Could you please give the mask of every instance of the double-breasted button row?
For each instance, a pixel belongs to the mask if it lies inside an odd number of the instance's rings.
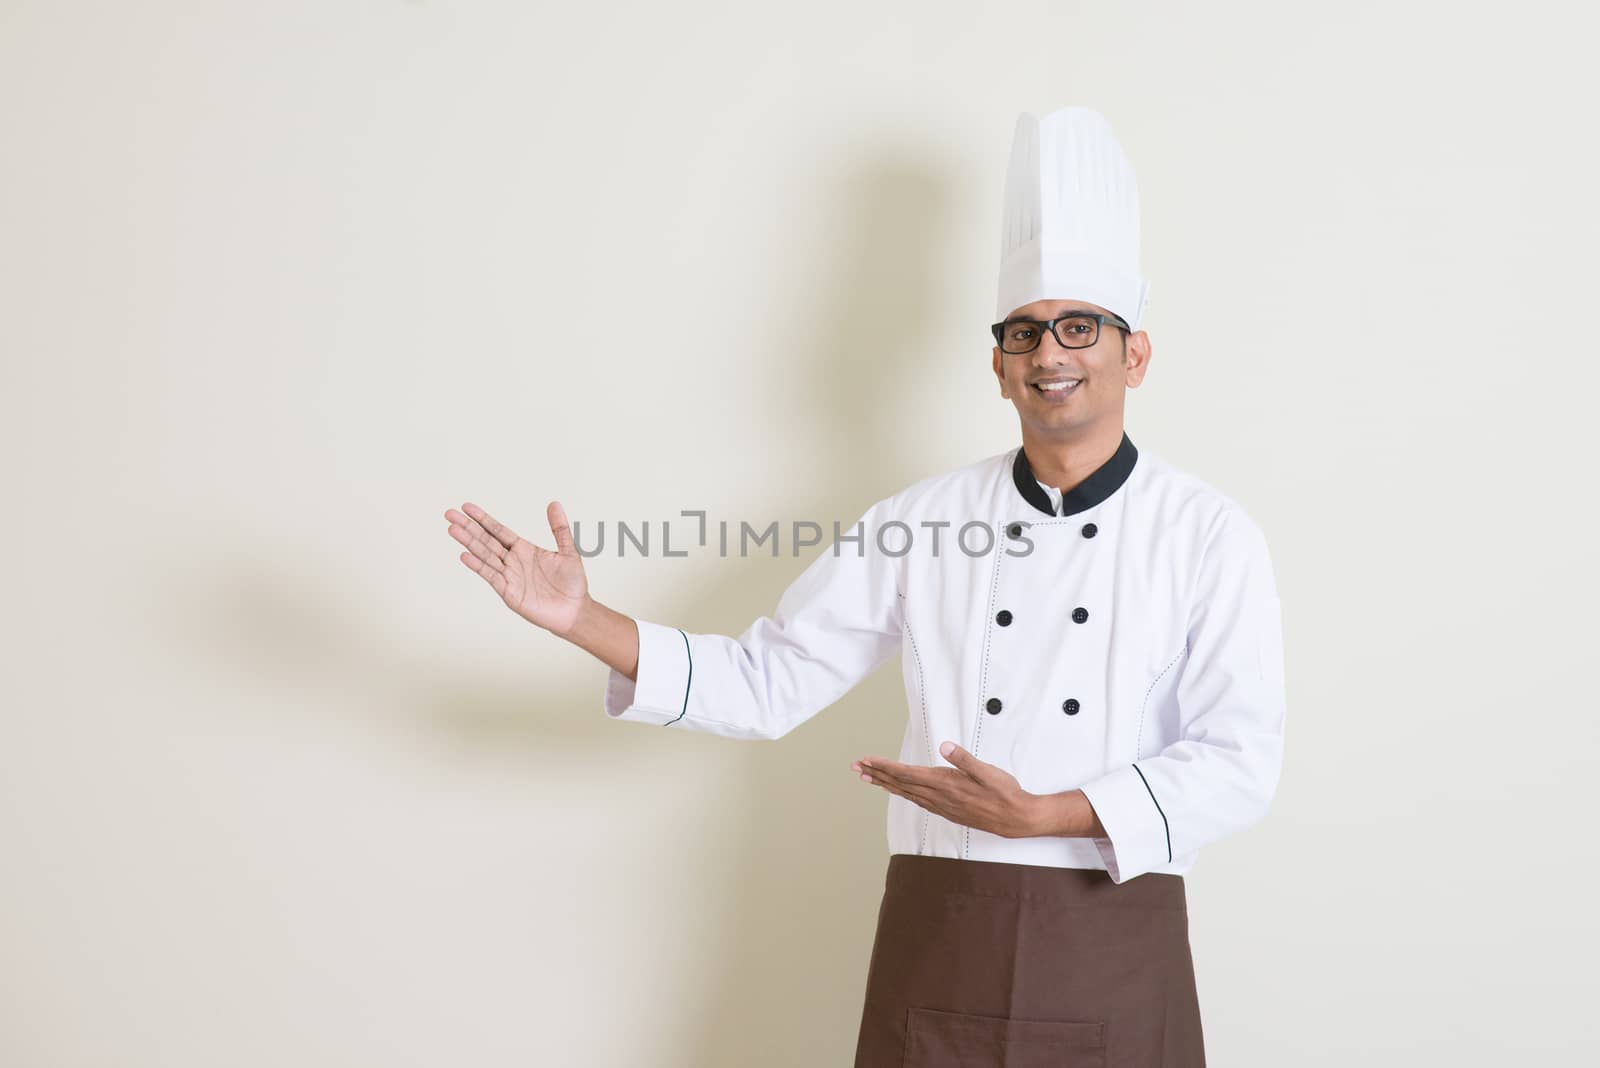
[[[1076,715],[1080,710],[1080,702],[1074,698],[1069,698],[1062,703],[1062,711],[1068,715]],[[1013,621],[1013,614],[1008,610],[1002,609],[995,615],[995,622],[1002,627],[1009,626]],[[985,709],[990,714],[998,714],[1004,705],[998,697],[990,697],[985,704]],[[1080,606],[1073,609],[1071,617],[1075,623],[1082,624],[1088,620],[1087,608]],[[1097,525],[1091,522],[1083,525],[1079,530],[1083,538],[1094,538],[1098,532]],[[1022,529],[1020,523],[1011,523],[1007,529],[1008,536],[1016,538],[1021,537]]]
[[[1081,707],[1079,701],[1074,698],[1070,698],[1062,703],[1062,710],[1068,715],[1076,715]],[[990,697],[985,704],[985,709],[990,714],[998,714],[1002,709],[1003,705],[1001,700],[996,697]]]
[[[1094,522],[1084,523],[1080,530],[1081,535],[1085,538],[1094,538],[1099,530]],[[1007,535],[1012,538],[1020,538],[1022,533],[1021,523],[1012,523],[1007,528]]]
[[[1013,615],[1009,610],[1003,609],[996,614],[995,621],[1001,627],[1009,626],[1013,620]],[[1086,609],[1080,606],[1073,610],[1071,617],[1074,622],[1081,624],[1087,621],[1088,613]]]

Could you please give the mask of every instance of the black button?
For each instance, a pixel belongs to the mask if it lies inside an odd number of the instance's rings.
[[[1014,523],[1007,527],[1007,535],[1012,538],[1020,538],[1022,531],[1021,524]]]
[[[1080,606],[1074,609],[1072,616],[1074,622],[1081,624],[1087,620],[1088,616],[1086,609]]]
[[[1098,529],[1095,523],[1090,522],[1083,525],[1081,529],[1082,536],[1086,538],[1093,538],[1097,533]]]
[[[1062,708],[1065,713],[1069,715],[1076,715],[1080,707],[1079,702],[1075,699],[1070,698],[1063,702]]]
[[[1012,614],[1007,610],[1002,610],[996,614],[996,622],[1001,626],[1008,626],[1012,621]]]
[[[1002,702],[997,698],[991,697],[986,703],[986,710],[991,714],[996,714],[1001,710]]]

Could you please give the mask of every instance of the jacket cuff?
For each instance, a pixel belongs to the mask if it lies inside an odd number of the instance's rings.
[[[676,628],[636,619],[639,645],[639,658],[635,681],[615,669],[610,670],[604,698],[605,713],[612,718],[667,726],[680,719],[686,711],[688,695],[692,682],[692,661],[687,634]]]
[[[1122,883],[1172,860],[1170,834],[1166,816],[1136,764],[1114,770],[1081,787],[1106,831],[1106,836],[1092,839],[1114,883]]]

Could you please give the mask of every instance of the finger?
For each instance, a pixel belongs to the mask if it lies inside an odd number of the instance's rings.
[[[946,814],[950,811],[943,799],[936,796],[913,790],[909,790],[899,785],[886,781],[874,783],[890,793],[899,796],[924,809],[942,817],[949,818]]]
[[[575,544],[564,509],[559,501],[552,501],[547,507],[547,516],[557,547],[558,552],[565,553],[575,552]]]
[[[469,516],[451,510],[446,513],[447,517],[453,516],[456,523],[466,530],[469,534],[478,538],[491,549],[492,553],[499,559],[503,559],[507,548],[480,523]]]
[[[464,527],[453,525],[448,529],[451,536],[467,547],[475,557],[498,572],[504,572],[504,556],[498,542],[485,540],[476,536]]]
[[[518,535],[507,526],[499,522],[477,505],[468,502],[463,505],[463,510],[481,525],[487,533],[507,549],[512,548],[519,539]]]
[[[959,784],[948,776],[958,774],[953,771],[939,779],[931,781],[899,776],[887,772],[875,765],[868,765],[863,773],[870,781],[882,785],[891,785],[897,789],[919,797],[940,799],[946,802],[955,803],[959,798],[959,794],[951,788]]]
[[[873,768],[880,768],[890,773],[901,774],[922,766],[909,764],[878,757],[869,757],[858,761],[861,765]]]
[[[462,523],[453,523],[449,529],[451,536],[476,552],[484,559],[502,563],[505,558],[506,551],[497,539],[492,538],[480,525],[462,515]]]
[[[925,787],[938,787],[949,782],[951,776],[961,774],[954,769],[935,768],[877,759],[872,759],[861,762],[871,770],[893,779],[898,782],[914,784]]]

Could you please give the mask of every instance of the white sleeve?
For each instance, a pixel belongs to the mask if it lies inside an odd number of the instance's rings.
[[[878,544],[879,528],[890,517],[888,498],[869,509],[853,527],[841,529],[838,542],[827,537],[817,557],[784,592],[773,614],[756,620],[740,637],[688,632],[658,623],[637,619],[640,651],[635,681],[612,669],[603,700],[606,713],[614,718],[701,731],[735,738],[776,739],[829,706],[898,650],[902,634],[898,557],[883,553]],[[893,531],[883,539],[892,551],[905,541]]]
[[[1249,517],[1235,507],[1224,515],[1203,554],[1187,631],[1188,653],[1176,686],[1182,738],[1154,756],[1117,768],[1081,787],[1106,830],[1106,837],[1092,838],[1115,883],[1124,882],[1261,820],[1268,808],[1280,776],[1286,703],[1280,601],[1264,536]]]

